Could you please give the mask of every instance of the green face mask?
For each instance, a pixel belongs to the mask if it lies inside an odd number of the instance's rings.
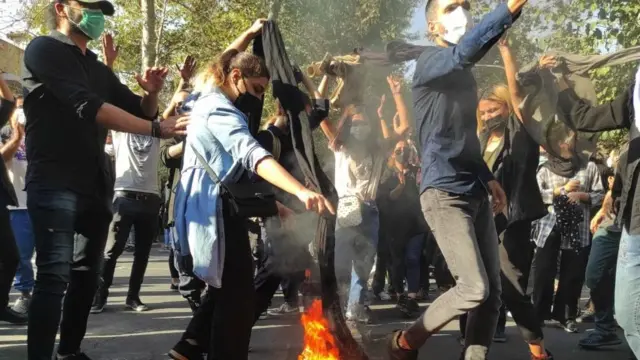
[[[82,32],[88,37],[93,40],[95,40],[99,38],[103,32],[105,27],[105,20],[104,15],[101,10],[95,9],[90,9],[82,8],[82,20],[78,23],[76,23],[71,20],[77,27]]]

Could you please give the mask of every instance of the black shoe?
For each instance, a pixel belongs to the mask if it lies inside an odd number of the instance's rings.
[[[178,291],[179,289],[178,284],[171,283],[170,286],[170,290],[173,291]]]
[[[402,294],[398,296],[398,299],[396,305],[396,309],[398,309],[404,316],[408,312],[407,308],[407,304],[408,298],[405,294]]]
[[[420,312],[420,308],[419,304],[416,299],[412,298],[407,298],[406,303],[406,308],[405,306],[406,311],[405,315],[412,318],[417,316]]]
[[[389,337],[387,342],[388,360],[418,360],[418,350],[407,350],[400,347],[398,341],[402,331],[396,329]]]
[[[92,360],[86,354],[82,352],[78,352],[78,353],[71,355],[63,355],[65,356],[58,354],[58,355],[57,359],[72,360]]]
[[[168,355],[171,359],[178,360],[201,360],[203,357],[203,353],[200,347],[191,344],[184,340],[180,340],[169,352]]]
[[[595,331],[590,333],[584,338],[579,341],[578,344],[581,348],[588,350],[596,350],[604,347],[620,345],[623,341],[614,333],[608,334]]]
[[[493,342],[502,343],[508,342],[507,341],[507,337],[504,329],[496,329],[496,331],[494,334],[493,338]]]
[[[578,333],[579,331],[579,329],[575,320],[567,320],[563,322],[560,323],[566,332],[571,333]]]
[[[139,298],[127,298],[125,303],[127,308],[129,308],[137,312],[143,312],[149,310],[148,306],[141,302]]]
[[[91,314],[98,314],[103,312],[105,305],[106,307],[107,297],[102,294],[101,294],[99,290],[95,297],[90,311]]]
[[[9,307],[5,307],[4,311],[0,312],[0,321],[7,322],[16,325],[23,325],[28,323],[28,318],[27,314],[21,314],[15,311]]]

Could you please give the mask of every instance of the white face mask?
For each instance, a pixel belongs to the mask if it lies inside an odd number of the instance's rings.
[[[614,163],[614,159],[610,157],[609,157],[606,162],[607,167],[612,168]]]
[[[457,9],[450,13],[443,15],[440,21],[446,31],[442,37],[446,41],[452,44],[457,44],[460,40],[473,26],[473,20],[469,11],[460,6]]]
[[[113,144],[105,144],[105,153],[110,156],[114,156],[114,148]]]
[[[16,119],[18,123],[19,124],[24,126],[26,123],[26,117],[22,108],[17,108],[16,110],[15,108],[15,113]]]

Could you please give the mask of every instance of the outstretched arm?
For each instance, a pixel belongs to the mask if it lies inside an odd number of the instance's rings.
[[[264,24],[267,20],[265,19],[257,19],[251,27],[244,32],[229,45],[225,50],[225,52],[234,49],[240,52],[242,52],[246,50],[253,39],[257,37],[262,31]]]
[[[509,46],[508,39],[506,35],[499,41],[498,45],[503,61],[505,67],[505,71],[512,104],[513,110],[520,122],[523,122],[522,114],[520,108],[520,104],[522,104],[523,100],[518,83],[516,79],[516,75],[518,71],[518,66]]]

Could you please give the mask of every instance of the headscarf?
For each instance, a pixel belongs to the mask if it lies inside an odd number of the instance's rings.
[[[580,167],[576,157],[575,156],[570,159],[565,159],[548,154],[546,162],[542,166],[546,167],[553,173],[559,176],[567,178],[573,178],[579,169]]]

